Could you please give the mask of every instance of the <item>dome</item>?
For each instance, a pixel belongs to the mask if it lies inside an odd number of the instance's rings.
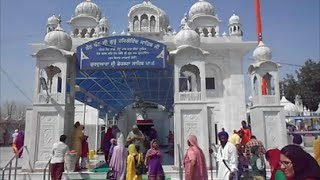
[[[54,46],[60,49],[61,49],[65,50],[70,51],[72,47],[72,40],[69,34],[63,31],[63,30],[60,26],[60,24],[58,24],[58,26],[55,30],[48,33],[46,35],[44,39],[46,45],[49,46]]]
[[[99,24],[100,25],[108,25],[108,21],[107,18],[104,17],[100,19]]]
[[[214,10],[212,5],[208,2],[207,2],[204,0],[200,0],[193,5],[192,6],[189,11],[189,17],[191,18],[196,15],[212,15],[214,14]]]
[[[298,107],[294,104],[287,100],[285,96],[282,96],[282,98],[280,102],[280,105],[284,106],[284,110],[286,111],[288,115],[294,115],[298,113]]]
[[[240,17],[238,16],[234,13],[229,19],[229,25],[232,24],[236,24],[240,23]]]
[[[50,17],[49,17],[47,21],[47,25],[58,25],[60,20],[59,19],[59,18],[54,15]]]
[[[200,46],[200,37],[197,32],[191,29],[190,28],[188,25],[184,25],[186,26],[178,32],[180,33],[177,33],[174,39],[176,46],[177,47],[184,45],[188,45],[198,47]]]
[[[165,11],[151,3],[150,1],[145,1],[143,2],[135,5],[130,8],[128,15],[129,18],[133,18],[134,14],[135,16],[137,11],[138,13],[139,14],[143,14],[144,12],[148,12],[151,10],[149,9],[154,10],[150,12],[157,12],[156,14],[159,18],[160,26],[165,29],[169,26],[169,19]]]
[[[254,50],[253,55],[254,60],[271,60],[272,58],[272,52],[270,48],[265,45],[262,41],[260,41],[258,47]]]
[[[86,1],[79,3],[81,4],[78,4],[75,10],[75,16],[85,15],[90,16],[96,18],[100,18],[101,16],[101,12],[100,8],[94,3],[90,1],[92,0],[84,0]]]

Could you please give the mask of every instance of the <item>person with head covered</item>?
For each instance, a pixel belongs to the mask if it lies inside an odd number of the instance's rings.
[[[218,179],[237,179],[237,173],[238,161],[237,150],[235,146],[232,143],[228,142],[228,137],[229,139],[228,133],[224,131],[218,133],[218,136],[221,146],[219,146],[218,150],[216,153],[218,165]]]
[[[183,163],[185,168],[185,180],[208,180],[207,169],[206,163],[205,156],[202,150],[199,146],[198,143],[196,136],[193,135],[189,135],[187,143],[188,143],[189,148],[188,148],[184,157]]]
[[[139,129],[137,125],[133,125],[132,130],[133,131],[130,131],[127,137],[127,139],[126,139],[128,144],[132,144],[137,145],[140,147],[140,151],[143,152],[144,152],[145,149],[144,146],[143,142],[145,141],[145,137],[144,135]]]

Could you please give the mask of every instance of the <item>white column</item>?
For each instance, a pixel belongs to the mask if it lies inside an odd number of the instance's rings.
[[[99,117],[100,111],[98,107],[97,112],[97,116],[96,125],[96,129],[95,144],[95,151],[98,151],[98,143],[99,129]]]

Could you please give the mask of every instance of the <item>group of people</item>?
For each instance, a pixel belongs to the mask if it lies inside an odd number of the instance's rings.
[[[88,155],[89,149],[87,139],[88,141],[88,136],[84,135],[84,126],[82,125],[77,121],[74,125],[74,129],[72,134],[71,145],[71,151],[68,145],[66,144],[67,136],[65,135],[61,135],[59,139],[60,141],[56,143],[54,143],[52,148],[51,155],[50,165],[51,179],[54,180],[60,180],[62,177],[63,172],[65,168],[65,156],[67,153],[74,154],[75,156],[75,160],[74,169],[71,169],[71,171],[78,171],[82,169],[87,169],[88,163]],[[73,168],[73,165],[69,166]],[[80,160],[81,157],[81,162]]]
[[[320,167],[316,160],[308,153],[304,151],[302,147],[294,143],[286,146],[281,149],[271,149],[266,151],[261,141],[251,134],[250,127],[247,126],[245,121],[242,122],[242,128],[238,131],[234,131],[233,135],[229,136],[227,132],[223,129],[217,134],[221,145],[214,152],[211,148],[209,153],[214,153],[218,164],[218,179],[231,179],[235,180],[240,179],[241,175],[248,170],[249,165],[251,168],[253,180],[262,180],[266,179],[266,166],[265,157],[269,162],[271,173],[271,180],[316,180],[320,179]],[[185,177],[186,180],[207,180],[208,178],[205,156],[198,144],[197,139],[194,135],[190,135],[187,142],[189,147],[184,157]]]
[[[144,153],[145,149],[144,142],[146,141],[146,137],[138,127],[137,125],[134,125],[128,135],[125,142],[125,140],[123,135],[120,131],[117,126],[113,126],[112,128],[108,128],[105,135],[103,139],[102,147],[105,153],[106,162],[108,162],[110,170],[112,173],[112,178],[118,180],[141,180],[143,174],[148,174],[148,179],[153,180],[160,180],[164,179],[164,172],[162,166],[162,154],[159,148],[159,144],[156,138],[155,139],[156,135],[154,134],[153,138],[150,142],[150,149]]]
[[[267,165],[265,159],[269,162],[271,173],[270,180],[315,180],[320,179],[320,167],[316,160],[299,145],[299,139],[294,138],[294,143],[286,146],[281,149],[272,149],[266,150],[261,142],[252,134],[249,126],[243,120],[241,129],[237,131],[235,130],[231,136],[223,129],[218,134],[220,145],[216,150],[210,149],[209,153],[213,153],[216,158],[218,170],[218,179],[240,179],[242,175],[248,172],[249,167],[251,167],[252,177],[257,180],[262,180],[266,179],[266,171]],[[155,138],[150,141],[150,149],[144,153],[144,142],[146,138],[137,125],[134,125],[126,138],[116,125],[107,129],[103,139],[102,148],[105,154],[105,159],[109,166],[113,179],[120,180],[141,180],[143,174],[147,174],[149,180],[164,180],[165,176],[162,165],[163,156],[160,150],[158,140]],[[183,162],[186,180],[208,180],[208,174],[205,156],[203,151],[198,144],[197,137],[190,134],[187,140],[188,148],[184,155]],[[53,152],[51,164],[52,179],[61,179],[63,169],[64,155],[69,149],[65,143],[67,137],[63,134],[60,138],[60,142],[53,145]],[[75,125],[75,130],[73,134],[72,149],[81,154],[83,148],[80,149],[78,144],[81,142],[81,148],[84,140],[83,128],[78,121]]]
[[[267,152],[262,143],[251,133],[250,127],[247,126],[245,120],[242,123],[242,128],[238,131],[235,130],[231,136],[229,137],[228,133],[223,130],[217,134],[221,145],[215,153],[218,164],[218,179],[240,179],[240,177],[248,171],[249,166],[251,167],[252,177],[257,180],[262,180],[266,179],[266,166],[265,158],[269,163],[271,171],[271,180],[295,180],[293,179],[302,180],[313,180],[320,179],[320,167],[316,160],[300,146],[302,139],[295,137],[293,139],[293,143],[284,147],[281,149],[269,149]]]

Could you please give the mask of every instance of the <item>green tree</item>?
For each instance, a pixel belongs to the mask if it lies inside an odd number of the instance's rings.
[[[303,104],[309,109],[314,111],[317,110],[319,102],[320,102],[320,61],[317,62],[310,59],[305,62],[305,64],[300,69],[296,71],[296,76],[287,74],[285,78],[280,82],[280,87],[285,90],[284,91],[286,98],[292,102],[294,101],[296,95],[299,94],[302,98]]]

